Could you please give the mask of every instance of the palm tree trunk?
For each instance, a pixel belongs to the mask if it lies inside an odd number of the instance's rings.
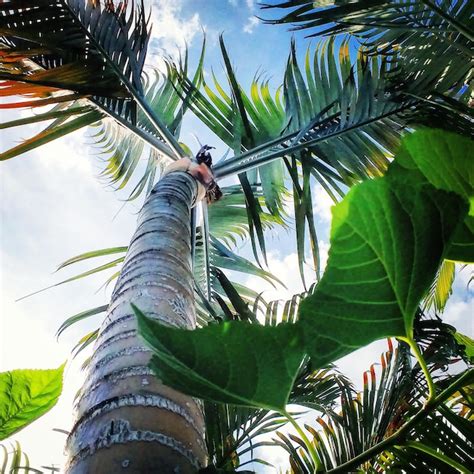
[[[181,172],[174,172],[165,176],[155,187],[140,212],[137,229],[132,239],[89,365],[88,376],[77,405],[77,420],[68,439],[67,448],[69,460],[66,472],[70,474],[155,473],[194,473],[207,462],[204,440],[204,422],[200,402],[167,387],[154,377],[147,365],[151,354],[137,334],[136,320],[131,307],[132,302],[146,314],[166,324],[184,328],[195,328],[195,306],[192,282],[190,211],[197,195],[198,184],[191,175]]]

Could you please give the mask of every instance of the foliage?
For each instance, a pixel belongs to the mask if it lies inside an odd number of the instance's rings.
[[[296,374],[302,362],[304,354],[293,326],[283,324],[276,327],[263,327],[246,323],[226,322],[216,325],[211,325],[188,333],[154,323],[135,307],[140,332],[148,344],[153,347],[154,353],[151,364],[154,371],[166,383],[180,390],[204,399],[247,406],[259,407],[280,411],[284,410]],[[179,354],[175,351],[176,346],[182,348]],[[220,357],[216,358],[218,352]]]
[[[254,462],[266,463],[256,456],[258,447],[264,448],[269,446],[268,435],[277,429],[287,424],[288,420],[277,413],[261,409],[255,409],[219,403],[205,402],[207,444],[211,462],[214,467],[230,470],[241,465],[241,460],[244,455],[250,453]],[[293,385],[289,398],[290,403],[321,411],[335,408],[335,403],[342,386],[351,391],[352,386],[346,378],[334,370],[325,369],[313,371],[306,359]]]
[[[460,0],[433,2],[429,0],[403,1],[327,1],[291,0],[262,5],[270,13],[283,14],[279,19],[268,19],[268,23],[292,23],[297,30],[307,30],[311,36],[334,36],[339,34],[353,38],[357,44],[362,44],[365,54],[383,57],[392,64],[391,72],[387,77],[388,83],[385,87],[396,95],[398,101],[404,101],[409,97],[415,100],[418,109],[423,103],[427,110],[418,115],[418,121],[427,125],[457,130],[468,135],[472,135],[472,110],[467,106],[471,92],[469,85],[472,77],[471,54],[474,37],[469,25],[472,9],[471,3]],[[441,109],[446,113],[439,116]]]
[[[468,210],[467,203],[461,197],[466,190],[455,180],[441,185],[457,194],[436,189],[415,173],[407,172],[406,163],[418,163],[418,148],[405,144],[400,165],[398,156],[385,177],[363,182],[353,188],[339,205],[334,207],[331,235],[331,248],[326,272],[314,292],[303,301],[299,308],[300,319],[293,326],[280,326],[286,334],[287,351],[283,352],[288,364],[295,365],[295,347],[311,356],[313,367],[319,368],[372,341],[387,336],[398,336],[413,342],[413,323],[418,306],[432,281],[458,227],[464,220]],[[238,327],[240,323],[212,326],[196,332],[166,328],[156,322],[147,322],[141,314],[139,320],[142,333],[155,353],[153,366],[156,371],[158,359],[166,369],[160,368],[160,377],[168,384],[186,391],[187,386],[194,396],[258,407],[272,406],[282,411],[288,399],[288,384],[282,384],[267,390],[267,396],[258,401],[248,398],[246,383],[229,386],[231,368],[209,370],[202,360],[219,360],[218,354],[222,355],[221,339],[232,334],[232,344],[238,346]],[[443,147],[446,151],[441,158],[446,163],[458,163],[466,159],[462,151],[470,143],[459,136],[442,132],[420,131],[408,137],[406,143],[429,143],[429,148],[423,148],[424,152]],[[270,333],[274,327],[242,326],[240,344],[246,345],[249,341]],[[211,393],[203,387],[201,377],[206,378],[206,387],[210,384],[218,388],[220,394]],[[259,351],[260,347],[250,346],[240,353],[248,356],[252,349]],[[254,352],[250,360],[260,360],[261,352]],[[269,402],[269,397],[281,397],[276,405]],[[464,197],[472,200],[472,190],[467,190]],[[244,372],[254,372],[254,366],[249,366]],[[191,353],[186,352],[188,347],[194,347]],[[241,357],[235,355],[233,359],[240,361]],[[298,369],[293,366],[293,377]]]
[[[455,276],[455,263],[448,260],[444,260],[441,265],[424,301],[424,309],[427,310],[433,307],[440,314],[444,309],[449,297],[452,292],[452,286]]]
[[[56,403],[62,390],[62,383],[64,364],[57,369],[45,370],[17,370],[0,373],[0,440],[7,438],[41,416],[52,408]]]
[[[325,471],[335,469],[377,445],[392,435],[421,408],[421,400],[424,395],[424,385],[418,382],[419,366],[412,366],[408,347],[402,343],[394,349],[389,340],[389,350],[381,355],[379,369],[373,364],[363,375],[364,385],[362,391],[355,396],[346,387],[341,389],[340,411],[326,410],[325,416],[316,419],[318,429],[313,425],[305,425],[307,431],[312,434],[314,444]],[[385,472],[400,468],[406,470],[429,472],[438,469],[442,472],[451,472],[449,467],[462,466],[461,472],[469,470],[472,462],[472,428],[467,427],[471,410],[462,408],[467,402],[461,392],[428,416],[408,432],[406,439],[369,459],[358,468],[368,473]],[[273,441],[288,452],[293,472],[300,474],[313,473],[314,467],[304,442],[297,436],[278,432],[278,438]],[[437,446],[437,454],[425,451],[430,447]],[[450,425],[456,428],[456,434],[451,430]],[[345,467],[339,467],[341,473]]]
[[[5,104],[4,108],[27,107],[57,104],[54,110],[28,120],[7,124],[11,126],[55,118],[54,122],[36,136],[2,154],[1,159],[5,160],[91,124],[108,115],[141,137],[162,154],[171,158],[184,155],[174,137],[153,111],[146,100],[142,80],[142,75],[150,33],[143,2],[124,2],[116,7],[113,2],[85,2],[81,0],[73,0],[62,2],[51,2],[47,0],[34,0],[28,9],[24,9],[22,4],[4,4],[0,18],[2,59],[0,74],[3,96],[25,95],[36,100]],[[149,122],[139,123],[138,108],[143,112]],[[73,91],[66,94],[62,91]]]
[[[472,340],[437,319],[426,318],[426,309],[444,310],[454,276],[454,261],[474,261],[474,177],[465,152],[473,147],[469,140],[438,130],[425,130],[406,136],[394,162],[385,172],[403,134],[424,123],[472,136],[473,115],[469,105],[470,58],[474,35],[468,25],[472,4],[464,1],[279,1],[262,8],[287,12],[272,23],[291,23],[314,34],[328,37],[308,49],[302,66],[292,41],[285,71],[274,93],[265,78],[257,73],[247,93],[237,78],[222,36],[219,40],[228,86],[203,78],[205,43],[196,70],[189,79],[187,54],[177,64],[168,58],[166,74],[144,69],[150,26],[143,1],[128,2],[69,0],[33,0],[27,9],[20,1],[0,5],[0,95],[24,99],[0,105],[10,109],[49,106],[54,108],[2,124],[4,128],[53,120],[41,133],[1,154],[4,161],[91,124],[94,128],[92,138],[106,164],[102,176],[121,190],[143,169],[128,198],[134,199],[150,191],[163,164],[192,152],[178,140],[183,117],[189,109],[228,146],[233,154],[213,167],[216,180],[236,175],[240,184],[223,188],[224,198],[209,208],[201,204],[203,221],[196,227],[197,210],[193,215],[193,259],[199,329],[191,333],[158,325],[135,308],[142,334],[153,349],[152,367],[162,380],[182,391],[205,399],[207,442],[212,464],[205,472],[229,472],[240,466],[240,456],[269,444],[257,437],[281,427],[289,420],[300,436],[279,434],[278,444],[288,450],[293,472],[346,472],[362,466],[364,471],[454,469],[465,472],[470,460],[472,370],[457,378],[439,375],[454,360],[472,361]],[[265,229],[288,225],[287,204],[293,204],[297,255],[302,280],[308,242],[317,284],[283,304],[266,301],[252,289],[232,281],[221,269],[259,276],[274,285],[282,283],[261,266],[260,256],[266,262]],[[354,397],[353,386],[327,366],[332,361],[383,336],[396,336],[407,342],[419,362],[412,368],[405,345],[383,355],[379,384],[372,366],[362,393]],[[311,186],[317,181],[335,201],[349,193],[333,210],[329,264],[322,280]],[[115,253],[114,259],[54,285],[71,282],[99,272],[121,267],[126,246],[85,253],[65,262],[61,267]],[[12,417],[8,406],[2,428],[6,437],[54,404],[56,394]],[[326,414],[318,419],[323,431],[308,427],[312,443],[285,408],[292,402]],[[71,316],[59,327],[58,336],[73,324],[106,311],[105,305]],[[234,253],[236,239],[250,237],[256,264]],[[80,338],[73,351],[76,355],[98,338],[97,328]],[[34,372],[12,371],[33,394],[38,381],[22,380]],[[10,403],[29,405],[11,386]],[[340,392],[341,410],[333,405]],[[18,445],[13,458],[22,458]]]

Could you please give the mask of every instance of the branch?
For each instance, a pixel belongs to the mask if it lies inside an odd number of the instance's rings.
[[[335,114],[312,127],[310,138],[305,141],[301,140],[299,136],[299,131],[283,136],[256,147],[240,155],[237,155],[227,160],[218,162],[213,168],[215,179],[220,180],[238,174],[245,172],[268,163],[275,160],[309,148],[322,141],[328,140],[340,136],[389,117],[400,114],[418,103],[414,101],[397,108],[346,127],[341,129],[339,122],[334,121],[339,119],[339,114]],[[318,127],[321,132],[316,136]]]

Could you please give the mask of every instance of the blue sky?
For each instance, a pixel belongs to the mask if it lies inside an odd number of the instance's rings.
[[[123,204],[118,199],[127,195],[115,193],[96,178],[102,166],[88,143],[87,132],[80,131],[65,138],[3,164],[0,177],[1,191],[1,274],[0,371],[29,367],[44,368],[58,366],[69,357],[70,350],[80,337],[97,324],[96,320],[73,327],[57,342],[54,336],[58,326],[66,317],[91,307],[108,303],[110,291],[96,291],[104,281],[104,275],[60,287],[19,302],[14,300],[37,289],[53,284],[78,272],[80,267],[52,275],[56,265],[68,258],[89,250],[126,244],[133,232],[140,203],[129,204],[117,214]],[[275,88],[280,84],[292,34],[283,27],[264,25],[253,19],[257,11],[256,2],[249,0],[155,0],[153,4],[154,37],[148,62],[157,65],[162,49],[173,55],[187,43],[195,61],[202,39],[202,27],[207,31],[206,74],[213,69],[219,78],[223,78],[218,36],[222,31],[242,85],[247,86],[257,71],[269,75]],[[13,438],[20,440],[36,466],[62,462],[64,435],[54,432],[52,428],[69,429],[72,417],[70,409],[75,392],[81,385],[82,375],[77,361],[68,365],[65,392],[57,408]],[[267,298],[288,296],[302,290],[297,277],[297,266],[294,245],[289,236],[285,234],[273,239],[270,255],[270,270],[284,280],[290,281],[288,291],[270,289],[256,278],[248,278],[247,283],[256,289],[266,290]],[[473,293],[466,290],[469,273],[469,269],[460,272],[455,284],[455,292],[445,313],[445,320],[472,336],[472,309]],[[345,358],[342,365],[344,371],[359,380],[362,373],[386,346],[385,340]],[[193,133],[203,142],[217,146],[216,157],[225,152],[225,147],[195,119],[191,117],[185,121],[181,138],[194,150],[198,148]],[[315,205],[323,253],[327,253],[331,202],[324,193],[316,189]],[[36,132],[39,126],[9,130],[0,139],[2,149]],[[301,33],[295,37],[302,53],[308,42]],[[1,120],[11,119],[10,112],[3,112]]]

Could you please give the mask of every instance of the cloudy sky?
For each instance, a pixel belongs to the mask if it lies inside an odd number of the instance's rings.
[[[57,341],[54,335],[61,322],[67,317],[86,309],[108,303],[110,291],[98,290],[104,281],[104,276],[94,277],[59,287],[18,302],[18,298],[71,276],[88,266],[53,273],[57,265],[70,257],[90,250],[127,244],[134,229],[139,203],[128,204],[122,209],[124,194],[116,193],[97,178],[102,166],[94,150],[86,145],[91,140],[87,132],[80,131],[65,138],[2,164],[0,173],[1,197],[1,270],[0,371],[22,368],[55,368],[68,359],[64,394],[56,407],[47,415],[13,438],[18,439],[29,454],[35,467],[63,463],[62,447],[66,437],[52,429],[69,429],[72,419],[71,408],[73,397],[83,381],[79,361],[70,362],[70,350],[79,338],[97,325],[98,319],[72,327]],[[240,81],[247,86],[257,71],[272,79],[274,87],[280,84],[291,37],[285,29],[261,24],[255,16],[257,9],[254,0],[154,0],[152,13],[153,33],[149,61],[153,65],[159,64],[162,53],[176,54],[186,43],[195,59],[202,40],[202,30],[206,31],[208,43],[206,73],[213,71],[222,78],[222,67],[217,43],[219,33],[223,32]],[[255,277],[246,282],[256,289],[266,290],[267,298],[284,298],[300,291],[294,245],[288,235],[274,236],[269,257],[270,270],[285,282],[292,277],[287,291],[270,289]],[[472,292],[465,290],[470,275],[464,269],[456,279],[455,292],[445,313],[445,320],[472,336]],[[362,373],[387,345],[384,340],[344,359],[340,367],[359,384]],[[191,117],[186,120],[181,138],[195,151],[198,147],[193,135],[199,136],[200,140],[217,146],[216,156],[225,153],[225,148],[196,120]],[[322,253],[327,256],[331,201],[316,187],[315,211],[320,232]],[[10,129],[0,137],[2,150],[37,132],[39,127],[31,126],[27,128]],[[309,43],[301,36],[296,37],[302,51]],[[3,112],[1,121],[11,120],[10,112]]]

